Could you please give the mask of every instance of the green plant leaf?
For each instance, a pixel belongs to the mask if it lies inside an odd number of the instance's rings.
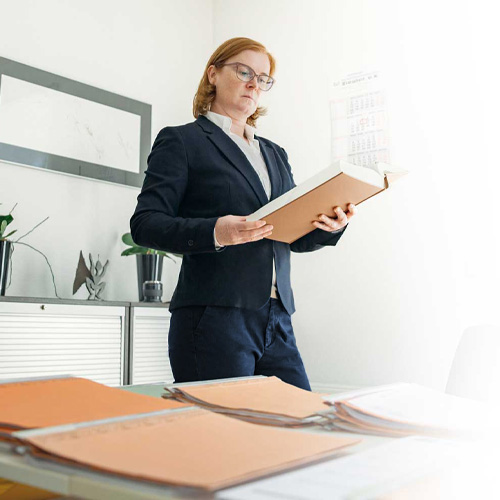
[[[12,222],[13,218],[10,214],[8,215],[0,215],[0,237],[4,238],[3,237],[3,234],[6,229],[7,226]]]
[[[175,254],[163,251],[156,251],[157,254],[169,258],[173,260],[172,257],[182,258],[182,255],[180,254]]]
[[[126,233],[122,235],[122,242],[130,246],[135,247],[139,246],[134,242],[132,238],[131,233]]]
[[[7,225],[11,223],[13,220],[13,216],[9,214],[7,215],[0,215],[0,223],[1,221],[3,223],[5,220]]]
[[[4,236],[1,237],[5,239],[6,238],[7,238],[13,234],[17,232],[17,230],[14,230],[12,231],[8,234]],[[2,232],[3,234],[3,231]]]
[[[121,256],[126,256],[138,254],[147,254],[147,249],[142,247],[137,247],[139,246],[135,247],[128,248],[121,253]]]

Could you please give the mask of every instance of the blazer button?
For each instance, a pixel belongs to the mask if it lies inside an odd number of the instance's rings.
[[[192,246],[194,245],[194,241],[192,240],[188,240],[188,246]]]

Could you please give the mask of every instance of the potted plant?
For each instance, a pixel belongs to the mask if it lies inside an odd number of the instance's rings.
[[[177,254],[171,254],[167,252],[144,247],[138,245],[134,242],[130,233],[124,233],[121,241],[130,247],[126,249],[120,254],[123,256],[136,255],[139,297],[139,301],[144,301],[143,288],[143,283],[147,281],[161,281],[163,257],[169,258],[175,262],[174,256],[177,257],[183,257]]]
[[[12,242],[6,239],[18,230],[14,230],[6,234],[7,227],[13,220],[12,211],[14,210],[15,206],[8,215],[0,215],[0,295],[4,297],[7,282],[7,278],[12,249]]]
[[[12,276],[11,259],[15,244],[23,245],[28,247],[40,254],[45,258],[51,274],[56,297],[60,298],[57,293],[53,271],[47,258],[43,252],[24,242],[19,241],[29,234],[48,219],[47,217],[22,236],[14,240],[6,239],[18,231],[14,230],[6,234],[8,226],[13,222],[14,218],[12,214],[17,205],[17,202],[7,215],[0,215],[0,296],[4,296],[7,286],[7,277],[10,267],[10,273]]]

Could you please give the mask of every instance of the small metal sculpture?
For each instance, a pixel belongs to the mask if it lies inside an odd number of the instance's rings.
[[[84,282],[89,293],[88,300],[103,300],[101,296],[106,284],[105,282],[101,281],[106,271],[109,261],[108,259],[104,265],[102,265],[99,259],[99,255],[96,263],[95,264],[91,254],[89,253],[90,270],[87,266],[83,257],[82,251],[80,251],[80,255],[73,286],[73,293],[74,295]]]

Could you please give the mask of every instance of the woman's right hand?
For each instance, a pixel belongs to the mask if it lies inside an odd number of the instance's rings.
[[[229,215],[218,219],[215,226],[215,237],[218,243],[222,246],[236,245],[260,240],[272,234],[273,226],[267,225],[265,221],[259,221],[247,222],[246,217]]]

